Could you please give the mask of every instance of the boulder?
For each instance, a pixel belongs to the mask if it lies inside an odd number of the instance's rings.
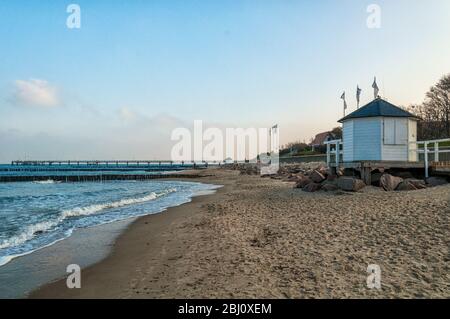
[[[302,177],[297,181],[295,186],[293,187],[296,188],[302,188],[306,186],[307,185],[312,182],[310,178],[308,177],[302,176],[304,177]]]
[[[391,191],[395,190],[398,186],[403,180],[402,178],[393,176],[389,174],[385,173],[380,178],[380,185],[383,189],[387,191]]]
[[[297,182],[299,179],[299,177],[295,175],[290,174],[287,178],[283,179],[289,182]]]
[[[321,166],[323,167],[320,167],[316,170],[326,177],[329,173],[329,169],[327,167]]]
[[[338,186],[336,184],[330,183],[324,183],[321,188],[323,190],[327,192],[331,191],[335,191],[338,190]]]
[[[337,186],[341,189],[345,191],[351,191],[355,192],[365,187],[366,186],[364,182],[360,179],[358,179],[354,177],[350,177],[342,176],[337,179]]]
[[[324,181],[326,178],[323,173],[319,172],[319,170],[313,170],[309,176],[312,181],[316,183],[320,183]]]
[[[371,185],[376,186],[380,186],[380,179],[383,173],[379,172],[372,172],[371,175]]]
[[[440,177],[430,177],[426,179],[426,183],[433,187],[436,186],[447,184],[447,182],[444,178]]]
[[[404,179],[410,179],[414,178],[414,177],[410,171],[399,171],[401,172],[397,172],[396,171],[395,176],[400,177]]]
[[[424,180],[417,179],[413,179],[414,178],[410,179],[406,179],[405,181],[407,181],[414,185],[415,188],[416,186],[416,189],[422,189],[426,188],[426,184]]]
[[[337,177],[336,175],[330,174],[327,176],[327,181],[336,181]]]
[[[414,184],[410,181],[406,180],[404,180],[397,186],[396,190],[399,191],[408,191],[417,190],[417,189]]]
[[[306,192],[315,192],[321,189],[322,185],[318,183],[310,182],[310,183],[305,186],[304,186],[302,190]]]

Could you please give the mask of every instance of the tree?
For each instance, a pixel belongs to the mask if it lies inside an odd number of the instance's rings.
[[[342,128],[340,127],[336,127],[332,129],[331,132],[333,135],[335,139],[342,139],[343,134],[342,133]]]
[[[425,101],[420,105],[413,105],[409,107],[409,110],[421,118],[418,124],[418,136],[422,139],[436,139],[450,137],[450,74],[449,74],[442,77],[437,84],[430,88],[426,95]]]

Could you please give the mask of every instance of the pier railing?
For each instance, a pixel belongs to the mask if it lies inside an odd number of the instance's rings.
[[[440,163],[446,162],[450,162],[450,137],[445,139],[441,139],[421,141],[411,142],[410,143],[409,151],[417,154],[417,161],[424,162],[425,177],[429,177],[429,167],[434,165],[437,166],[444,166]]]
[[[215,162],[203,161],[182,161],[160,160],[17,160],[11,162],[11,165],[20,166],[60,166],[64,165],[69,166],[131,166],[170,165],[198,165],[219,164]]]
[[[343,143],[342,139],[335,139],[337,140],[325,141],[324,143],[326,146],[326,162],[328,167],[329,167],[333,156],[336,166],[336,168],[339,168],[339,163],[341,159],[341,155],[343,155]]]

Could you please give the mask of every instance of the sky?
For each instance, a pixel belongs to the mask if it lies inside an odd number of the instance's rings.
[[[218,1],[174,0],[118,1],[0,0],[0,163],[23,159],[167,159],[175,142],[170,139],[172,130],[177,127],[192,128],[194,120],[202,120],[205,127],[268,127],[275,123],[279,124],[281,144],[299,140],[309,141],[314,135],[338,126],[337,120],[343,115],[341,95],[345,89],[349,113],[356,108],[355,92],[357,84],[362,90],[361,105],[373,99],[372,81],[376,75],[381,96],[398,105],[405,106],[423,101],[426,91],[444,75],[450,72],[450,46],[447,41],[450,31],[450,0],[397,0],[393,1],[333,0],[222,0]],[[67,27],[67,6],[72,3],[80,5],[80,29]],[[380,7],[380,28],[367,28],[368,8],[372,3]]]

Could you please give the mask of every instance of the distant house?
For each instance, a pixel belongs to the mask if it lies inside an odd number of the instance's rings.
[[[417,161],[416,145],[414,143],[417,139],[417,116],[410,113],[380,98],[378,98],[339,120],[343,125],[343,162],[364,161],[370,160],[379,161]]]
[[[323,132],[316,135],[312,142],[309,144],[312,148],[313,152],[317,147],[324,145],[324,142],[336,139],[333,133],[329,131],[326,132]]]

